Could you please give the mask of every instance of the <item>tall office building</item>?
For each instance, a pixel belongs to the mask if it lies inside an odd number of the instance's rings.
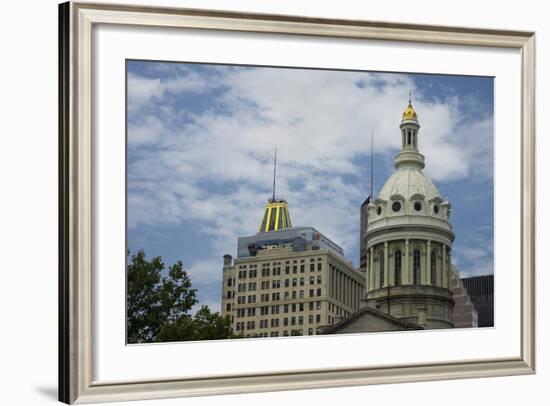
[[[360,249],[359,268],[360,272],[366,273],[367,269],[367,242],[366,238],[368,227],[368,208],[370,201],[370,195],[362,204],[360,207],[360,245],[359,243]]]
[[[494,327],[494,275],[483,275],[474,277],[464,278],[461,280],[477,310],[478,314],[478,327]]]
[[[230,315],[233,331],[246,337],[272,337],[298,335],[316,335],[318,327],[332,324],[335,320],[347,317],[359,308],[364,293],[365,277],[354,268],[351,262],[345,259],[343,249],[312,227],[292,227],[287,202],[273,197],[267,204],[259,232],[255,235],[238,238],[237,258],[228,255],[224,255],[222,299],[222,315]]]

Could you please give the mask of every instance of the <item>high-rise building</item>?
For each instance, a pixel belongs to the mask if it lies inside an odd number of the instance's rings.
[[[233,331],[246,337],[272,337],[298,335],[316,335],[318,327],[332,324],[335,320],[347,317],[359,308],[364,294],[365,282],[364,275],[357,271],[351,262],[346,259],[342,248],[312,227],[292,227],[287,202],[274,196],[267,204],[259,232],[255,235],[238,238],[237,258],[228,255],[224,255],[222,299],[222,315],[230,315]]]
[[[474,277],[464,278],[461,280],[477,310],[478,314],[478,327],[494,327],[494,299],[493,295],[494,291],[494,275],[483,275]]]
[[[366,273],[367,269],[367,243],[366,236],[368,228],[368,208],[370,201],[370,195],[362,204],[360,207],[360,249],[359,268],[360,272]]]

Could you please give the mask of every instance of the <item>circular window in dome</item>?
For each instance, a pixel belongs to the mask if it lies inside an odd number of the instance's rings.
[[[440,213],[439,212],[439,205],[435,205],[433,208],[433,212],[436,214]]]
[[[416,202],[415,201],[414,206],[415,211],[421,211],[422,207],[422,204],[420,202]]]
[[[382,209],[379,205],[376,209],[376,211],[377,215],[381,215],[382,211]]]
[[[399,212],[401,209],[401,203],[397,201],[392,204],[392,210],[395,212]]]

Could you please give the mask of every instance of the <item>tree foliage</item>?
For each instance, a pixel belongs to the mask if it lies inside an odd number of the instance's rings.
[[[129,259],[127,274],[127,338],[129,343],[140,343],[174,341],[203,340],[234,338],[229,318],[221,316],[218,312],[212,313],[207,306],[202,306],[194,316],[191,313],[192,307],[197,304],[196,289],[192,288],[191,280],[180,261],[169,267],[167,276],[161,277],[165,266],[161,258],[157,257],[147,261],[144,251],[140,250]]]

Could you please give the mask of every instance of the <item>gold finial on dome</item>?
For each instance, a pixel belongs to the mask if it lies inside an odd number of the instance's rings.
[[[417,114],[414,109],[412,105],[412,102],[411,91],[409,91],[409,102],[407,107],[402,116],[402,120],[417,120]]]

